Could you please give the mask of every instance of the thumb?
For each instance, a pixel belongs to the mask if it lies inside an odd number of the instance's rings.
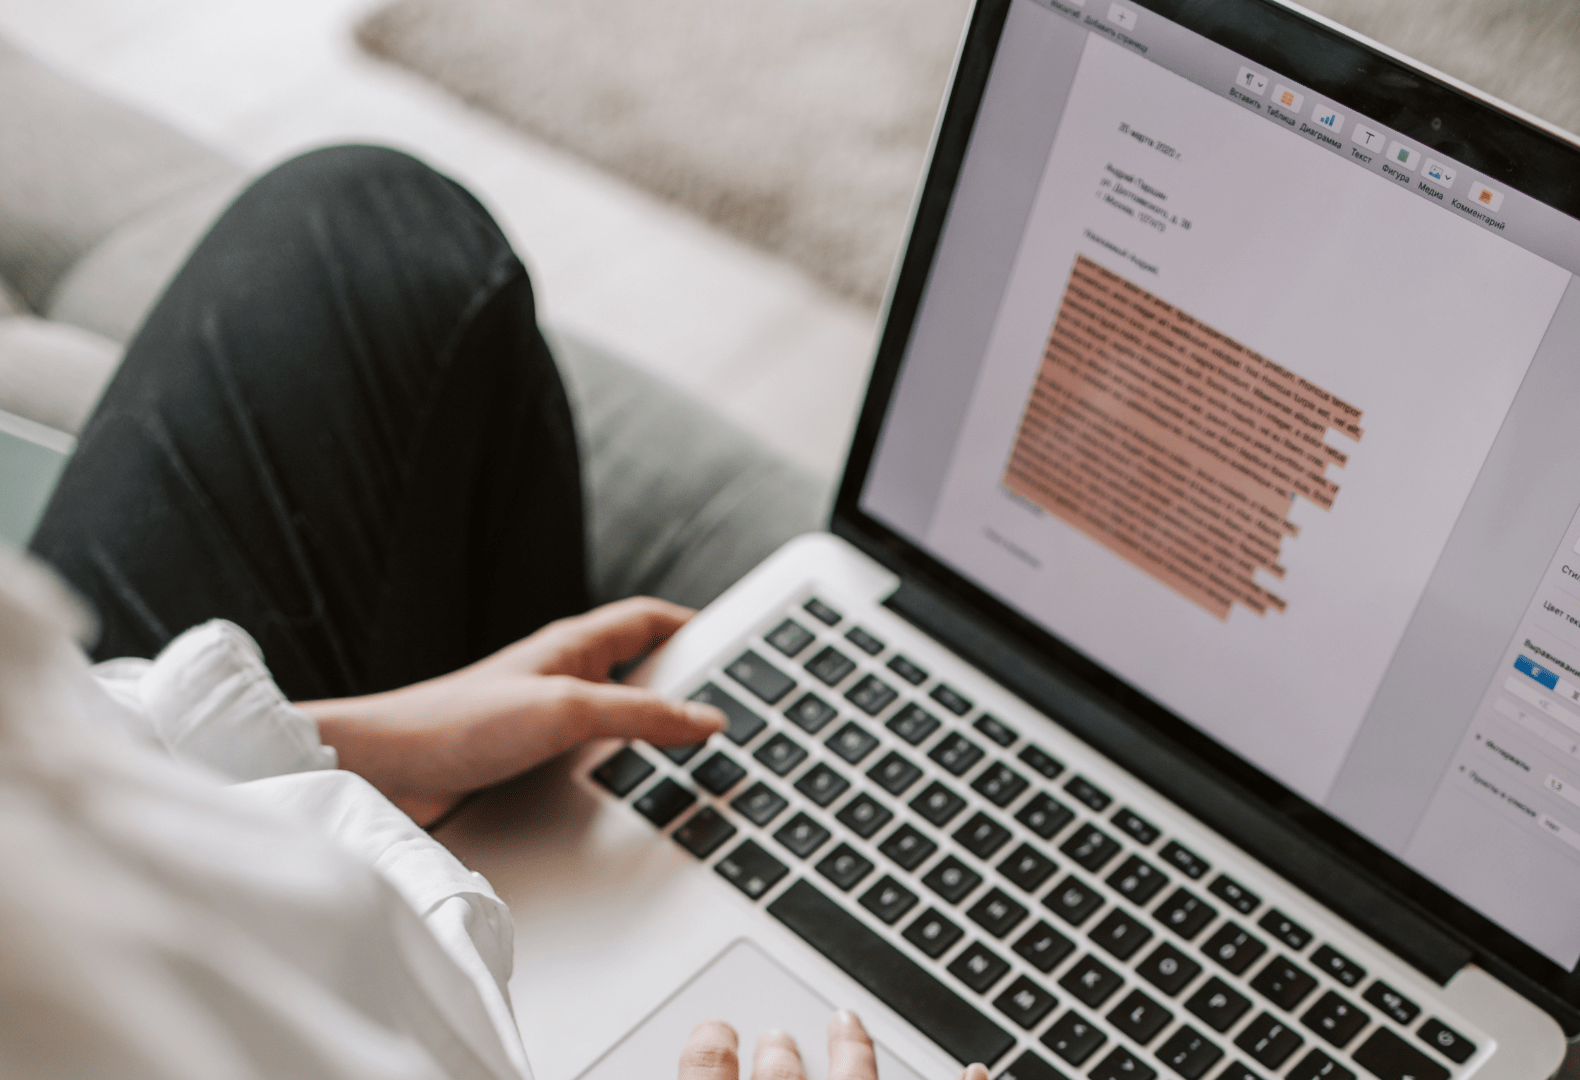
[[[579,688],[589,719],[589,733],[592,738],[642,739],[657,746],[678,746],[698,743],[727,728],[726,716],[715,707],[698,702],[671,700],[647,689],[616,684],[583,683]]]

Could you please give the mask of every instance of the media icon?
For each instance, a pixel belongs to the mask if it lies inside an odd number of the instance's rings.
[[[1330,107],[1319,104],[1313,109],[1312,118],[1315,123],[1332,131],[1336,134],[1342,132],[1345,120],[1344,116]]]
[[[1136,23],[1136,12],[1118,3],[1112,3],[1109,9],[1108,20],[1126,30],[1134,30]]]
[[[1497,211],[1501,206],[1503,199],[1503,194],[1495,191],[1478,182],[1471,185],[1469,191],[1469,198],[1473,203],[1490,211]]]
[[[1409,148],[1397,141],[1393,141],[1390,145],[1386,156],[1389,163],[1401,166],[1409,171],[1415,171],[1419,164],[1420,152]]]
[[[1303,95],[1281,84],[1274,87],[1272,98],[1272,103],[1292,113],[1297,113],[1301,110],[1304,99]]]
[[[1433,159],[1428,159],[1424,165],[1423,176],[1427,179],[1434,181],[1445,189],[1451,187],[1457,174],[1454,170]]]
[[[1247,67],[1242,67],[1239,71],[1236,82],[1239,89],[1261,96],[1266,91],[1268,83],[1267,77],[1259,74]]]
[[[1357,123],[1352,133],[1351,137],[1354,142],[1375,153],[1381,153],[1385,144],[1385,139],[1381,132],[1361,124]]]

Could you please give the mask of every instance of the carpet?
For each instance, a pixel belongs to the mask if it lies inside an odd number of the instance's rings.
[[[798,265],[840,294],[872,306],[880,300],[906,225],[910,204],[964,18],[968,0],[646,0],[398,0],[370,14],[357,29],[365,50],[413,70],[541,140],[560,146]],[[1310,0],[1310,8],[1572,131],[1580,128],[1580,0]]]

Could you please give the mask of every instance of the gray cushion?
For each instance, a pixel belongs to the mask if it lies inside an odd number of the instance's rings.
[[[168,127],[65,78],[11,46],[0,41],[0,274],[33,310],[46,310],[51,292],[66,272],[110,232],[134,217],[185,198],[208,185],[240,174],[228,160]]]
[[[74,437],[80,430],[119,363],[122,349],[114,342],[80,328],[28,316],[0,319],[0,409]]]
[[[567,386],[577,423],[589,519],[590,572],[594,601],[600,603],[632,595],[656,595],[690,607],[706,605],[788,539],[823,526],[830,493],[824,485],[678,389],[572,334],[547,332]]]

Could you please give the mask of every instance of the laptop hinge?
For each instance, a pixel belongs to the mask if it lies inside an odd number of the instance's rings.
[[[919,583],[908,579],[884,604],[943,643],[1080,738],[1127,769],[1349,921],[1441,985],[1473,959],[1472,949],[1436,925],[1431,916],[1373,882],[1342,856],[1313,841],[1241,791],[1227,777],[1108,703],[1102,702],[1049,669],[1030,648]]]

